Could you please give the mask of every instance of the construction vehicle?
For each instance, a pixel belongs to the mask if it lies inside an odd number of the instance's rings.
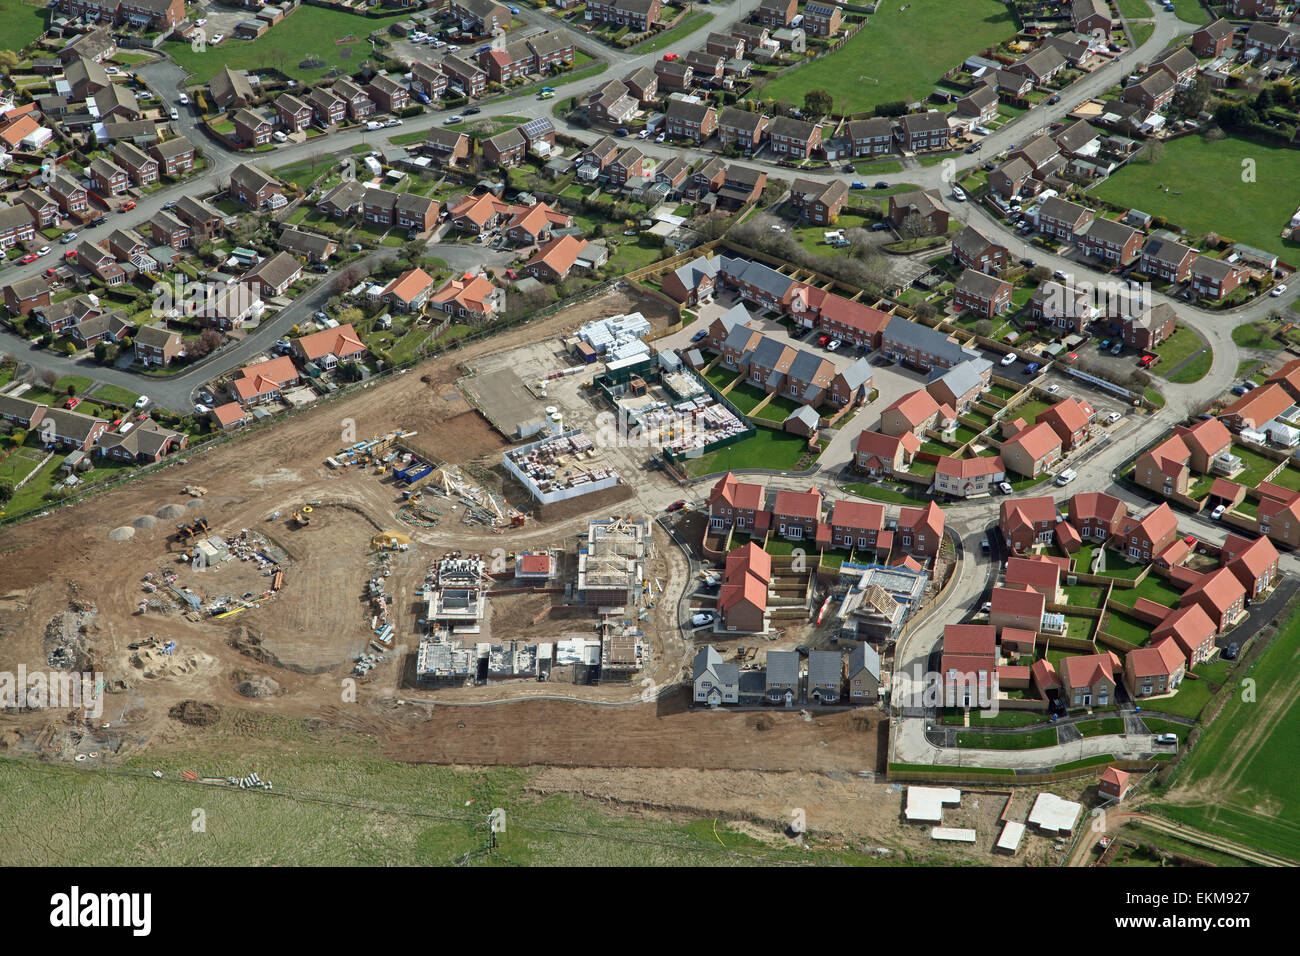
[[[191,526],[183,523],[176,526],[176,537],[181,540],[187,540],[200,534],[208,532],[208,525],[205,518],[200,517],[195,520]]]
[[[296,524],[301,527],[310,525],[312,508],[309,506],[304,506],[303,508],[294,512],[292,516]]]

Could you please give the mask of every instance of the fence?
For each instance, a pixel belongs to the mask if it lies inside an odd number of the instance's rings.
[[[1098,775],[1107,767],[1113,766],[1126,771],[1147,771],[1156,769],[1161,765],[1161,761],[1123,760],[1100,760],[1091,766],[1045,772],[1028,772],[1008,771],[1004,773],[972,771],[968,772],[960,768],[937,767],[933,770],[920,770],[897,764],[889,764],[886,771],[886,779],[892,782],[942,782],[956,784],[984,783],[1020,786],[1034,786]]]

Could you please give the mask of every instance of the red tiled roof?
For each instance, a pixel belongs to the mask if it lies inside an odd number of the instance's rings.
[[[902,396],[883,411],[897,410],[912,427],[928,420],[938,412],[939,406],[929,392],[924,389],[919,389]]]
[[[1221,614],[1229,609],[1239,600],[1245,597],[1245,590],[1241,583],[1229,568],[1224,567],[1203,576],[1201,580],[1184,594],[1180,604],[1190,602],[1197,594],[1203,596],[1216,611]]]
[[[1136,649],[1128,653],[1126,662],[1127,666],[1136,677],[1161,676],[1170,676],[1185,663],[1185,658],[1177,643],[1171,638],[1165,638],[1158,643]]]
[[[307,360],[313,360],[331,353],[338,358],[366,349],[364,343],[350,323],[335,328],[327,329],[304,336],[297,340],[300,349]]]
[[[1115,671],[1116,657],[1110,653],[1069,656],[1061,659],[1058,673],[1064,686],[1071,688],[1079,688],[1093,686],[1099,677],[1104,676],[1113,683],[1115,679]]]
[[[1043,658],[1034,662],[1031,666],[1031,675],[1035,684],[1039,689],[1044,691],[1061,685],[1054,666],[1047,659]]]
[[[551,565],[551,558],[549,554],[522,554],[517,557],[517,570],[527,574],[549,574]]]
[[[928,530],[936,536],[942,535],[945,525],[945,518],[942,510],[932,501],[923,508],[900,508],[898,525],[900,529],[912,529],[914,533],[920,529]]]
[[[1060,425],[1054,429],[1063,438],[1073,434],[1086,426],[1094,416],[1094,410],[1088,402],[1072,397],[1063,400],[1050,407],[1040,418],[1040,422],[1046,420],[1051,426]]]
[[[405,303],[409,303],[417,296],[428,289],[433,283],[433,278],[420,268],[415,268],[404,273],[392,281],[384,290],[384,295],[391,295]]]
[[[1215,634],[1216,628],[1213,621],[1199,603],[1191,603],[1170,612],[1152,631],[1151,637],[1152,641],[1170,637],[1176,640],[1186,659],[1190,661],[1192,652]]]
[[[1016,587],[995,587],[992,592],[991,603],[991,615],[1008,614],[1033,618],[1040,621],[1046,602],[1045,595],[1032,589]]]
[[[1054,589],[1058,586],[1060,578],[1060,568],[1053,563],[1034,560],[1021,557],[1010,557],[1007,562],[1005,580],[1008,586],[1024,585],[1039,589]]]
[[[1275,383],[1252,389],[1221,411],[1222,416],[1237,415],[1246,422],[1261,425],[1274,418],[1295,403],[1293,399],[1281,385]]]
[[[758,484],[739,481],[732,472],[728,472],[715,484],[708,501],[711,506],[716,500],[722,500],[733,508],[757,511],[761,509],[764,495],[764,487]]]
[[[821,509],[822,493],[813,489],[807,492],[798,492],[782,490],[777,492],[772,509],[773,514],[802,518],[819,519]]]
[[[943,639],[943,650],[945,655],[950,654],[962,656],[991,657],[996,656],[996,629],[991,625],[957,624],[948,624],[944,626]]]
[[[829,525],[837,527],[844,527],[879,531],[883,529],[885,509],[882,504],[875,503],[838,500],[833,503]]]
[[[243,408],[236,402],[230,402],[215,407],[213,410],[213,415],[222,426],[228,425],[246,418],[246,414]]]
[[[1226,445],[1231,444],[1231,434],[1227,427],[1217,418],[1211,418],[1202,421],[1191,427],[1177,429],[1177,433],[1181,434],[1187,446],[1208,456],[1216,454]]]
[[[901,444],[904,450],[913,455],[920,449],[920,440],[911,432],[905,432],[900,436],[891,436],[878,432],[864,429],[855,441],[855,452],[860,454],[875,455],[883,461],[893,462],[896,449]]]
[[[540,247],[536,255],[525,265],[530,266],[540,264],[546,265],[558,275],[565,275],[573,266],[587,245],[587,240],[568,234],[553,238]]]
[[[1033,646],[1036,644],[1036,632],[1026,629],[1010,627],[1003,627],[1001,634],[1001,638],[1004,646],[1008,643],[1014,643]]]
[[[1000,456],[959,459],[947,455],[939,457],[936,467],[936,474],[940,474],[961,480],[967,480],[983,476],[1004,473],[1005,467]]]
[[[1059,451],[1061,446],[1061,439],[1048,423],[1044,421],[1021,431],[1006,441],[1003,445],[1019,445],[1033,461],[1038,461],[1044,458],[1054,451]]]
[[[823,321],[832,321],[872,336],[878,335],[891,318],[889,314],[855,301],[847,299],[835,294],[826,294],[820,306],[820,313]]]

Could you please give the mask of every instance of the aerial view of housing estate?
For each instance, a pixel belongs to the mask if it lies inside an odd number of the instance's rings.
[[[0,864],[62,866],[386,865],[1055,867],[1084,869],[1294,867],[1300,857],[1300,80],[1300,6],[1259,0],[99,0],[0,2],[0,530]]]

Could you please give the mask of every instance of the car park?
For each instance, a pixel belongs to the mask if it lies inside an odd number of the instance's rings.
[[[842,344],[840,340],[832,340],[826,346],[827,350],[832,352],[836,351],[840,348]]]
[[[829,342],[831,338],[827,335],[823,334],[817,338],[817,345],[821,347],[825,347]]]

